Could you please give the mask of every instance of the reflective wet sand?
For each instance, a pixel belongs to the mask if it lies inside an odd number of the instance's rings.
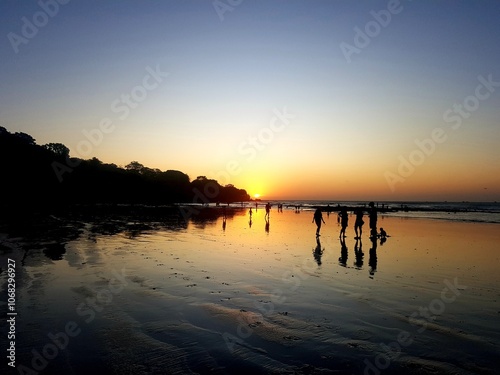
[[[18,364],[52,374],[67,373],[83,374],[100,369],[119,374],[176,373],[291,373],[400,374],[425,373],[494,374],[499,365],[499,305],[498,246],[500,239],[498,225],[384,217],[379,217],[379,224],[390,236],[385,240],[370,241],[366,219],[361,242],[354,239],[354,216],[350,216],[345,242],[338,239],[340,229],[336,215],[323,215],[326,222],[317,241],[311,211],[272,211],[268,222],[264,219],[265,210],[253,211],[251,224],[247,210],[229,209],[226,221],[220,216],[193,217],[186,226],[173,227],[129,225],[135,229],[107,235],[92,232],[88,223],[78,239],[68,242],[60,259],[50,259],[41,247],[28,253],[23,262],[18,262]],[[2,258],[12,257],[16,254],[6,252]]]

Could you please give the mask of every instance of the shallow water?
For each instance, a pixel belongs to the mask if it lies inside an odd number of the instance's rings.
[[[476,222],[493,223],[500,224],[500,203],[496,202],[395,202],[387,201],[385,202],[376,202],[379,209],[389,209],[387,216],[407,218],[416,218],[437,219],[451,221]],[[336,202],[321,200],[297,200],[293,201],[270,201],[275,206],[280,203],[287,207],[292,207],[298,205],[303,209],[310,210],[318,206],[327,208],[329,206],[333,209],[343,206],[352,207],[362,207],[367,209],[368,202],[364,201],[350,201]],[[239,206],[239,204],[234,204],[234,206]],[[263,201],[259,204],[264,205]]]
[[[448,374],[494,374],[499,366],[499,255],[500,232],[497,224],[454,222],[381,216],[378,223],[391,235],[385,242],[369,240],[366,223],[361,242],[354,240],[352,215],[343,251],[336,214],[324,215],[326,223],[317,242],[311,211],[273,211],[267,224],[264,209],[254,210],[251,226],[247,210],[231,209],[225,224],[220,216],[193,217],[187,225],[169,229],[161,225],[150,225],[151,229],[124,231],[109,235],[97,234],[87,222],[80,237],[67,243],[60,258],[45,256],[43,245],[28,252],[15,247],[24,240],[3,238],[3,243],[15,249],[2,255],[2,268],[8,257],[17,259],[17,364],[52,374],[84,374],[99,370],[122,374],[170,373],[243,373]]]

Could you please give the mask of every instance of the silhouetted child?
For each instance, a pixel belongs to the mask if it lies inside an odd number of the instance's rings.
[[[386,238],[387,236],[387,234],[385,230],[381,227],[380,230],[380,237],[382,238]]]

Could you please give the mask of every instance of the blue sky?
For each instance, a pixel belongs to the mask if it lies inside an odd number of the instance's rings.
[[[227,162],[236,161],[241,168],[226,181],[269,197],[413,199],[498,199],[500,194],[498,142],[500,138],[500,89],[496,89],[455,131],[442,119],[445,111],[474,93],[480,75],[500,82],[500,3],[496,1],[321,1],[143,1],[90,1],[72,0],[63,5],[52,1],[2,1],[1,5],[0,124],[10,131],[22,131],[33,135],[39,144],[58,141],[68,146],[74,156],[96,157],[122,166],[135,159],[150,167],[182,170],[194,178],[198,175],[214,175],[226,169]],[[408,177],[397,173],[400,157],[407,158],[415,149],[415,141],[428,138],[435,127],[445,128],[448,136]],[[294,118],[266,144],[255,148],[256,157],[249,161],[241,151],[250,138],[268,128],[276,110],[286,108]],[[163,71],[166,77],[123,117],[111,108],[125,95],[138,92],[150,69]],[[355,46],[356,27],[363,30],[375,21],[372,11],[386,16],[389,8],[398,9],[360,51],[347,59],[341,47],[343,42]],[[111,119],[114,128],[86,155],[78,155],[78,144],[86,139],[82,132],[97,128],[103,119]],[[12,33],[23,37],[24,20],[44,22],[41,4],[54,13],[33,37],[13,48]],[[391,188],[386,171],[400,178]],[[230,10],[218,15],[215,5],[225,4]]]

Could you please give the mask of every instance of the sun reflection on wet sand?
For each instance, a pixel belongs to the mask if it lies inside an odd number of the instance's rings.
[[[497,225],[380,217],[379,224],[385,228],[390,237],[373,241],[365,233],[359,242],[354,237],[352,215],[345,242],[338,239],[340,229],[336,215],[324,215],[325,222],[319,238],[315,237],[316,226],[312,222],[313,211],[272,210],[266,222],[264,207],[252,211],[251,226],[248,208],[227,208],[225,223],[222,216],[209,214],[206,220],[197,217],[186,227],[177,230],[151,229],[107,235],[84,235],[68,243],[62,260],[32,262],[25,270],[27,276],[42,282],[25,286],[22,309],[31,311],[30,318],[40,324],[39,341],[60,322],[77,321],[83,330],[82,337],[92,336],[99,343],[97,351],[110,361],[109,366],[113,369],[146,361],[153,368],[172,363],[171,356],[162,360],[138,358],[145,351],[178,351],[185,360],[174,365],[177,370],[243,367],[261,369],[295,369],[306,364],[318,368],[363,371],[363,359],[372,358],[382,351],[380,344],[394,341],[400,331],[410,332],[414,340],[385,372],[406,370],[426,357],[428,369],[443,367],[477,368],[493,366],[495,349],[492,343],[498,340],[498,257],[496,247],[500,239]],[[101,302],[94,322],[87,324],[83,319],[89,315],[78,314],[77,306],[107,285],[115,270],[125,270],[127,284],[109,303]],[[436,300],[449,280],[463,286],[458,297],[430,322],[423,333],[410,317]],[[68,351],[79,350],[78,355],[85,359],[85,340],[76,337]],[[455,354],[462,347],[472,345],[477,349],[473,354],[460,357]],[[53,362],[64,369],[66,365],[56,358]],[[44,302],[48,306],[37,314]]]

